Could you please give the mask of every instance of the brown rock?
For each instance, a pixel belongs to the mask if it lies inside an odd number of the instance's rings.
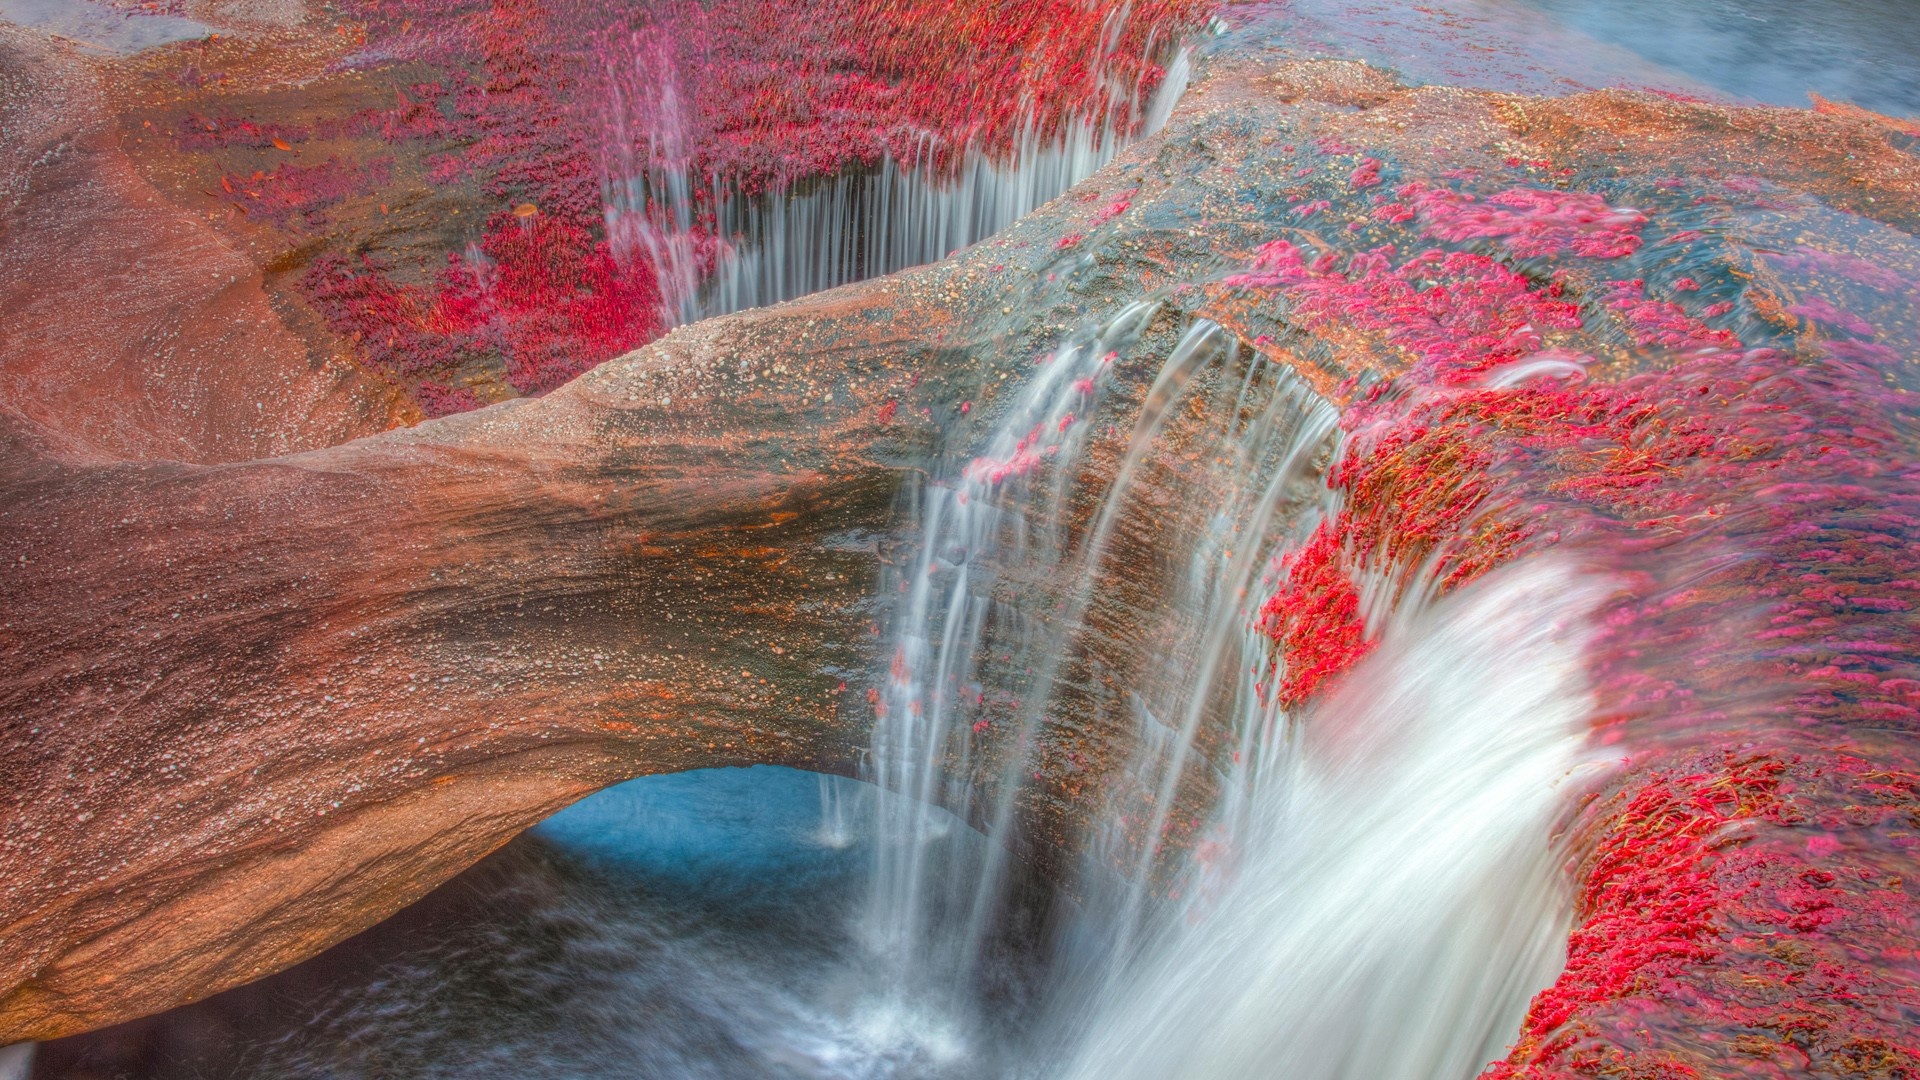
[[[9,131],[0,152],[0,330],[0,399],[41,427],[69,453],[98,458],[236,461],[327,446],[385,429],[408,414],[395,389],[351,364],[310,349],[285,327],[269,303],[260,269],[244,251],[154,189],[136,170],[119,143],[101,61],[29,32],[0,23],[0,125]]]
[[[378,920],[548,813],[611,781],[648,772],[769,761],[843,770],[860,730],[837,719],[844,670],[865,666],[874,544],[847,538],[887,525],[899,463],[924,451],[928,430],[906,416],[880,429],[875,408],[905,391],[884,289],[837,314],[866,324],[870,344],[851,365],[799,364],[772,385],[735,379],[735,364],[789,366],[772,350],[731,343],[783,338],[800,313],[751,317],[686,331],[549,397],[295,457],[218,469],[170,463],[81,466],[37,456],[23,434],[12,438],[0,533],[7,586],[1,775],[9,804],[0,845],[0,1040],[56,1036],[191,999],[283,966]],[[820,404],[827,374],[837,386],[833,405]]]

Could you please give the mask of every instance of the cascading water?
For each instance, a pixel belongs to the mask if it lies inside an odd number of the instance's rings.
[[[1164,301],[1147,301],[1074,335],[1037,365],[987,433],[911,495],[919,547],[885,586],[895,650],[877,705],[867,784],[775,770],[758,778],[730,770],[638,781],[566,812],[465,887],[480,924],[424,914],[433,934],[398,928],[345,966],[372,979],[280,984],[285,1024],[161,1077],[577,1076],[612,1067],[643,1076],[833,1080],[1287,1076],[1291,1080],[1467,1080],[1509,1040],[1529,999],[1557,970],[1569,909],[1551,832],[1582,764],[1587,621],[1605,582],[1564,562],[1523,562],[1432,601],[1415,570],[1378,571],[1365,612],[1380,648],[1319,703],[1295,715],[1278,705],[1261,611],[1302,543],[1339,504],[1323,479],[1341,451],[1334,408],[1288,369],[1205,319],[1173,338]],[[1015,851],[1026,817],[1062,764],[1058,719],[1085,708],[1120,740],[1103,770],[1062,900],[1029,888]]]
[[[1533,993],[1550,982],[1562,962],[1569,907],[1556,854],[1545,842],[1577,762],[1589,703],[1582,672],[1583,622],[1601,599],[1596,586],[1562,565],[1537,563],[1519,567],[1394,621],[1379,651],[1322,705],[1297,720],[1271,714],[1251,743],[1245,812],[1234,825],[1231,858],[1220,882],[1170,911],[1140,964],[1100,991],[1096,1017],[1063,1075],[1074,1080],[1282,1075],[1292,1080],[1438,1080],[1471,1077],[1505,1048]]]
[[[1134,140],[1160,130],[1189,82],[1190,64],[1186,48],[1174,49],[1162,78],[1151,94],[1136,85],[1110,97],[1123,103],[1117,110],[1072,118],[1047,135],[1031,120],[1003,154],[927,134],[905,161],[888,156],[872,169],[852,171],[750,197],[739,195],[722,178],[697,176],[690,162],[680,81],[672,52],[655,36],[633,38],[629,77],[612,79],[611,157],[602,191],[608,236],[618,258],[649,262],[659,283],[669,326],[768,304],[932,262],[998,233],[1099,170]]]
[[[938,806],[987,817],[968,784],[970,738],[991,721],[977,718],[980,646],[990,617],[996,569],[1007,557],[1056,569],[1065,556],[1059,533],[1000,497],[1045,467],[1062,479],[1088,442],[1099,391],[1121,349],[1135,339],[1156,305],[1141,302],[1127,308],[1100,330],[1072,341],[1048,358],[989,439],[984,453],[923,494],[922,542],[895,623],[896,648],[885,690],[878,701],[867,779],[910,797],[876,802],[871,825],[876,855],[871,898],[865,920],[872,950],[890,966],[896,988],[926,992],[929,985],[955,1004],[963,1000],[981,940],[996,910],[1002,865],[997,859],[971,875],[930,858],[929,845],[951,819]],[[1004,763],[1004,788],[1021,765],[1018,753]]]
[[[916,159],[903,162],[888,159],[872,172],[844,173],[810,186],[808,191],[753,200],[719,199],[722,234],[733,238],[697,304],[697,318],[721,314],[789,299],[936,260],[1001,231],[1104,166],[1127,143],[1112,124],[1080,122],[1052,141],[1028,133],[1004,163],[971,153],[955,178],[937,179],[932,144]],[[1167,92],[1177,94],[1181,87],[1170,78]]]
[[[1134,750],[1093,829],[1047,1000],[1046,1046],[1078,1048],[1037,1066],[1042,1076],[1257,1076],[1279,1067],[1306,1080],[1468,1078],[1501,1050],[1530,998],[1556,971],[1569,907],[1547,835],[1581,751],[1580,722],[1590,711],[1580,667],[1584,619],[1600,600],[1594,583],[1562,566],[1527,565],[1431,605],[1416,580],[1372,613],[1385,641],[1376,658],[1309,716],[1288,716],[1270,694],[1270,648],[1257,614],[1291,550],[1332,507],[1317,479],[1334,431],[1334,411],[1287,370],[1243,349],[1219,326],[1199,320],[1170,353],[1141,406],[1112,479],[1079,529],[1069,523],[1088,445],[1097,435],[1109,371],[1156,311],[1141,303],[1049,356],[975,456],[923,493],[920,546],[899,602],[892,667],[876,711],[870,780],[910,797],[885,801],[871,820],[877,865],[864,923],[900,994],[938,993],[945,1009],[965,1008],[973,959],[1000,912],[1017,794],[1034,771],[1034,739],[1087,637],[1113,544],[1155,454],[1193,394],[1211,395],[1203,414],[1228,418],[1210,432],[1180,435],[1207,465],[1190,490],[1154,511],[1164,540],[1192,557],[1157,585],[1150,609],[1132,608],[1152,646],[1128,675],[1124,706],[1140,727]],[[949,806],[985,826],[993,840],[986,868],[944,866],[929,846],[954,819],[932,807]],[[1064,582],[1038,623],[1019,610],[1034,581]],[[994,693],[1020,693],[1017,732],[995,733]],[[1210,823],[1176,846],[1163,841],[1197,799]],[[1207,718],[1228,720],[1233,743],[1202,745]]]

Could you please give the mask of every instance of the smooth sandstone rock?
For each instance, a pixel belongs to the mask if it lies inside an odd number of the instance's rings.
[[[898,470],[926,440],[911,422],[879,426],[870,393],[844,388],[849,380],[891,381],[884,337],[833,372],[841,404],[821,406],[819,393],[734,391],[723,421],[714,406],[723,371],[711,327],[681,334],[548,398],[285,459],[213,468],[166,463],[90,467],[21,458],[16,436],[0,526],[7,570],[4,785],[10,803],[0,855],[0,936],[6,940],[2,1038],[53,1037],[186,1000],[280,967],[376,921],[550,812],[609,782],[649,772],[765,761],[844,770],[861,731],[840,715],[839,681],[867,663],[874,532],[887,524]],[[735,335],[725,357],[769,361]]]

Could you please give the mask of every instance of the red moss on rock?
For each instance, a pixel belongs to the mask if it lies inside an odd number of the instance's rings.
[[[278,148],[276,144],[295,146],[309,138],[311,133],[307,127],[229,116],[207,117],[195,114],[189,114],[180,120],[173,134],[174,143],[183,150],[205,150],[238,147],[258,149]]]
[[[584,229],[563,221],[496,214],[478,251],[469,256],[453,255],[432,288],[395,284],[382,267],[368,259],[356,266],[335,255],[318,260],[302,282],[334,330],[359,344],[370,364],[404,378],[453,370],[474,356],[499,355],[506,361],[506,380],[520,393],[546,392],[605,360],[643,344],[658,332],[656,286],[645,264],[622,265]]]
[[[1580,925],[1571,937],[1567,970],[1532,1005],[1517,1046],[1485,1074],[1493,1080],[1583,1076],[1832,1076],[1902,1078],[1920,1075],[1920,1042],[1911,1019],[1920,1008],[1920,971],[1912,947],[1916,909],[1897,868],[1911,858],[1911,843],[1889,845],[1920,810],[1916,774],[1847,755],[1781,756],[1717,750],[1653,770],[1588,811],[1598,843],[1581,867]]]
[[[1920,776],[1909,745],[1920,721],[1920,489],[1915,425],[1901,388],[1908,358],[1882,343],[1819,335],[1871,333],[1872,325],[1823,292],[1747,301],[1802,334],[1795,351],[1752,347],[1705,320],[1733,310],[1725,299],[1691,313],[1681,301],[1649,297],[1644,280],[1589,280],[1584,322],[1571,321],[1559,346],[1601,351],[1647,350],[1663,363],[1603,382],[1589,371],[1618,370],[1567,352],[1534,357],[1541,340],[1513,313],[1575,300],[1565,288],[1512,278],[1532,299],[1504,293],[1498,272],[1478,265],[1408,281],[1408,267],[1447,265],[1439,252],[1394,267],[1388,250],[1308,258],[1293,241],[1274,241],[1229,285],[1270,290],[1293,328],[1344,349],[1381,341],[1404,349],[1397,376],[1351,402],[1342,423],[1348,440],[1328,479],[1343,507],[1282,563],[1283,576],[1261,617],[1275,648],[1274,695],[1290,708],[1306,705],[1369,650],[1357,582],[1389,590],[1396,574],[1419,573],[1421,588],[1453,589],[1523,552],[1569,542],[1625,560],[1619,571],[1637,585],[1603,612],[1587,671],[1596,692],[1595,741],[1637,747],[1608,790],[1578,814],[1577,921],[1564,974],[1536,999],[1511,1055],[1488,1068],[1488,1078],[1794,1076],[1920,1077],[1920,964],[1912,945],[1920,909],[1904,882],[1920,849]],[[1572,233],[1511,231],[1504,213],[1436,218],[1429,200],[1422,226],[1460,244],[1492,239],[1518,257],[1550,252],[1624,258],[1634,245],[1588,246]],[[1904,288],[1868,267],[1799,253],[1774,259],[1892,295]],[[1528,379],[1502,386],[1510,362],[1532,358]],[[1604,227],[1599,200],[1565,199]]]
[[[487,404],[472,389],[465,387],[449,387],[432,380],[423,380],[416,389],[416,396],[429,418],[456,414],[480,408]]]
[[[1781,763],[1759,759],[1720,762],[1720,768],[1681,776],[1668,769],[1653,770],[1637,788],[1613,794],[1600,827],[1600,838],[1580,868],[1579,925],[1570,937],[1568,965],[1557,982],[1533,1001],[1514,1056],[1548,1057],[1576,1044],[1577,1037],[1564,1030],[1579,1007],[1613,999],[1651,979],[1670,978],[1687,967],[1713,958],[1712,917],[1724,899],[1711,871],[1716,852],[1725,845],[1724,829],[1735,820],[1778,814]],[[1491,1078],[1516,1075],[1515,1066],[1503,1062],[1488,1071]]]

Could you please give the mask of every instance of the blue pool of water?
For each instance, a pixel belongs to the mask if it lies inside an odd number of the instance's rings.
[[[1529,94],[1558,95],[1602,88],[1653,89],[1727,101],[1807,107],[1810,92],[1899,117],[1920,117],[1920,3],[1907,0],[1429,0],[1415,5],[1392,0],[1246,0],[1223,11],[1230,32],[1212,47],[1232,51],[1254,48],[1301,56],[1357,58],[1392,69],[1407,81],[1485,87]]]

